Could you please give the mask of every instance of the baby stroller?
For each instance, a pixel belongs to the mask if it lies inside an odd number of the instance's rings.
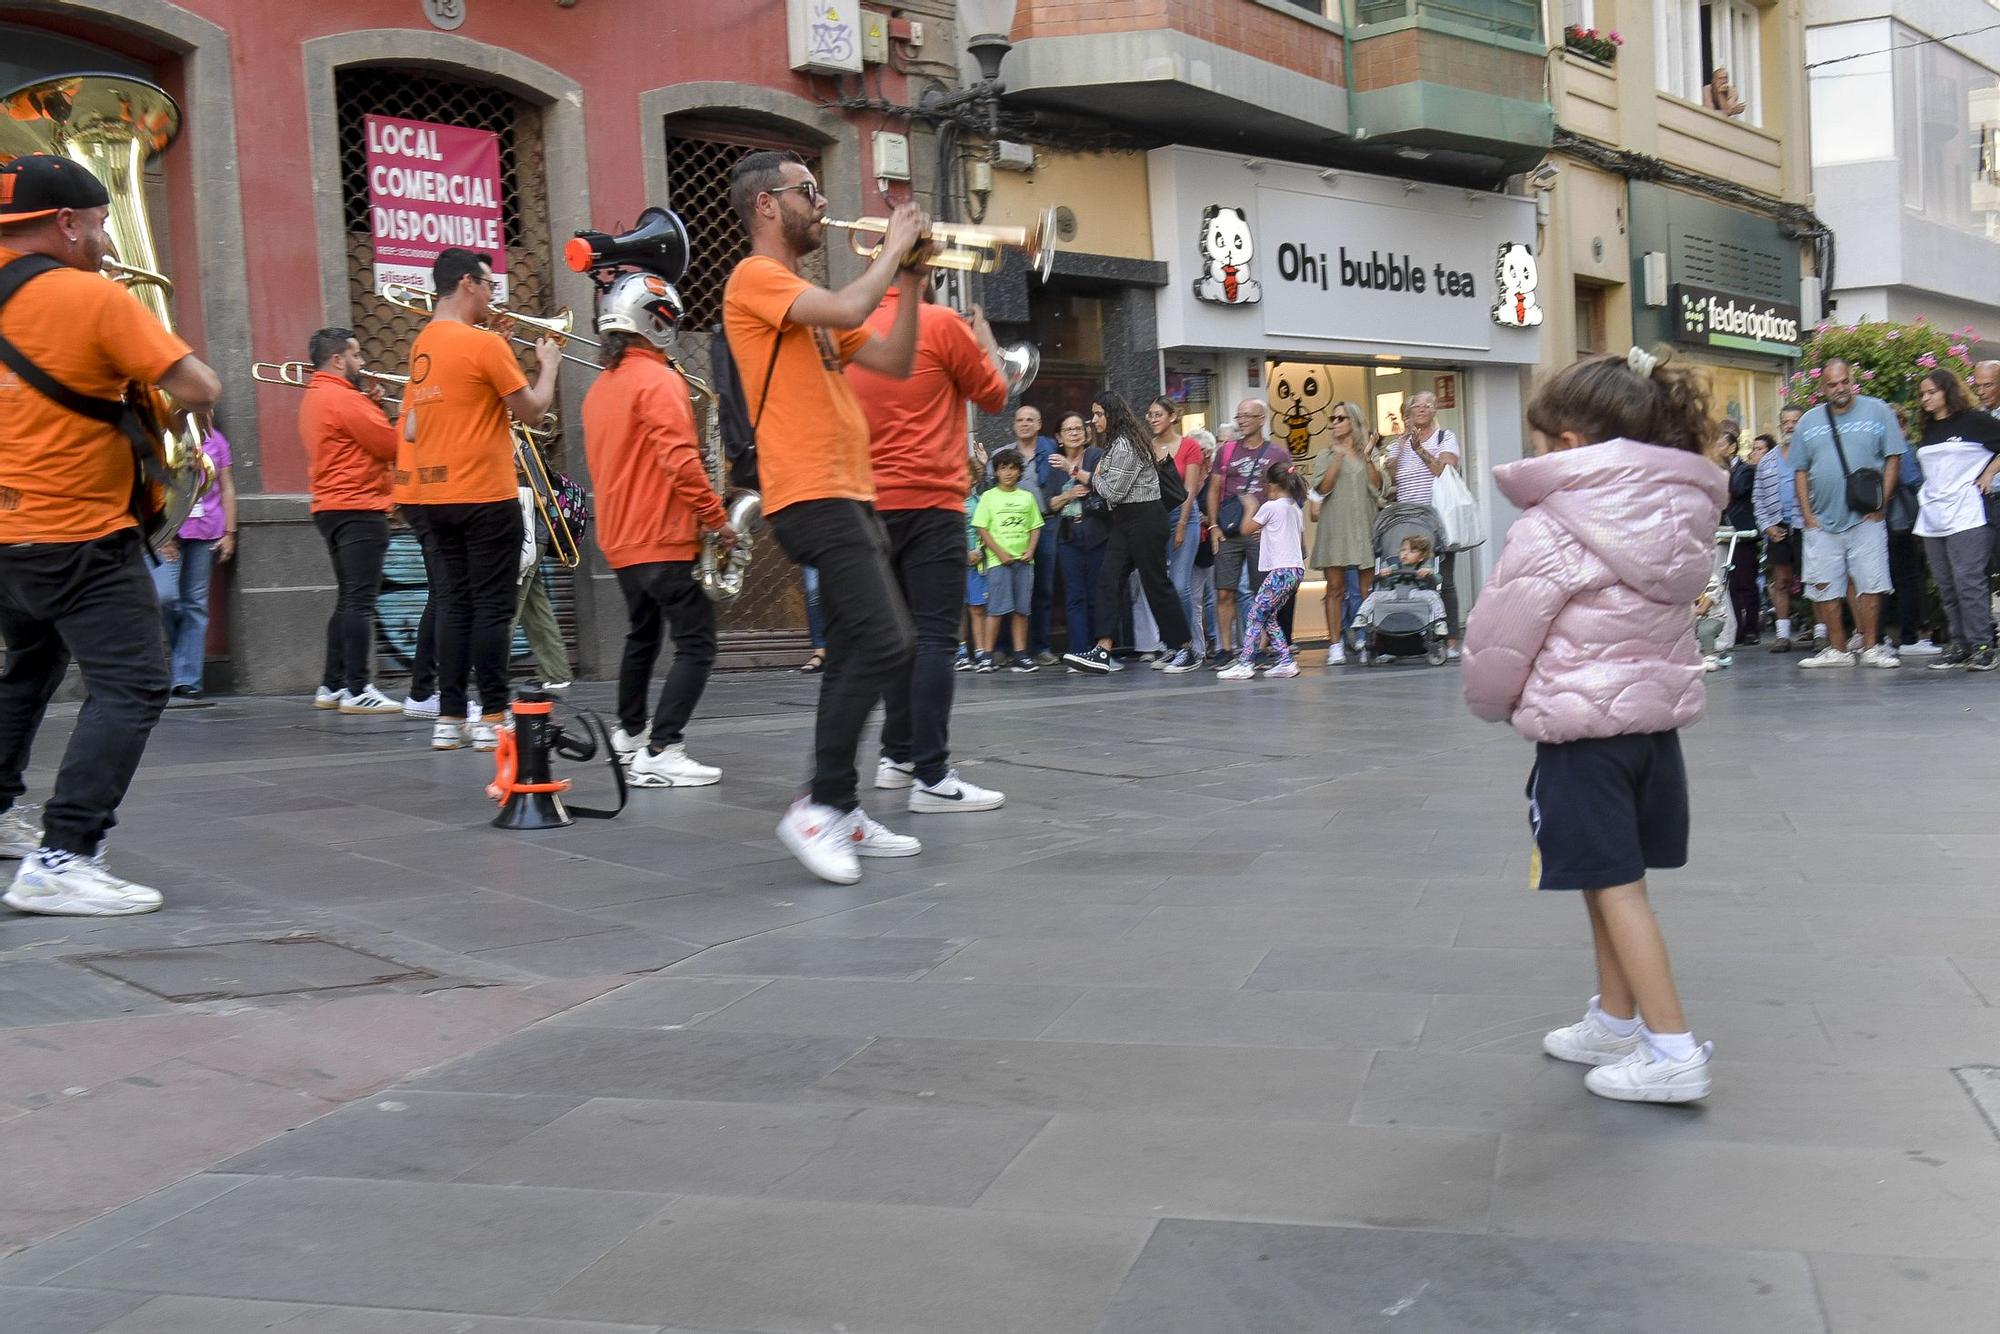
[[[1435,666],[1446,662],[1447,628],[1444,605],[1434,579],[1427,580],[1394,565],[1403,540],[1418,535],[1431,542],[1433,570],[1443,538],[1442,527],[1434,510],[1426,504],[1396,503],[1385,508],[1377,515],[1372,534],[1379,569],[1372,589],[1343,637],[1348,660],[1364,667],[1390,657],[1422,657]]]

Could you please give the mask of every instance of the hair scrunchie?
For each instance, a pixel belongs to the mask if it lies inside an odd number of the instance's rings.
[[[1659,365],[1659,357],[1637,346],[1632,346],[1628,352],[1626,362],[1629,368],[1641,378],[1650,379]]]

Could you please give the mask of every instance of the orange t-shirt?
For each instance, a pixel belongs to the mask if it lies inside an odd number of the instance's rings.
[[[583,406],[584,445],[597,504],[595,540],[613,569],[645,563],[695,559],[701,528],[719,528],[727,518],[724,506],[709,484],[698,449],[696,420],[685,380],[666,365],[662,352],[637,346],[599,376],[586,395]]]
[[[299,414],[299,433],[308,459],[311,511],[387,511],[392,506],[390,472],[398,451],[398,430],[374,401],[339,375],[318,371],[310,378]]]
[[[794,323],[787,318],[795,300],[812,285],[773,258],[752,255],[737,265],[724,290],[723,325],[744,393],[746,409],[756,427],[758,471],[765,514],[772,514],[800,501],[839,498],[868,501],[875,497],[870,468],[868,427],[842,369],[872,336],[867,328],[836,330]],[[780,341],[766,399],[767,368],[772,367],[773,339]],[[762,417],[758,419],[759,400],[765,401]]]
[[[924,304],[918,312],[917,348],[911,376],[900,381],[860,366],[850,366],[846,372],[871,431],[871,451],[877,510],[936,509],[965,510],[969,428],[963,404],[969,398],[989,414],[1003,409],[1007,396],[1007,383],[960,316],[935,304]],[[901,304],[899,290],[892,287],[864,327],[886,337]]]
[[[411,350],[411,381],[404,398],[405,409],[416,411],[416,441],[399,441],[393,498],[403,504],[443,504],[518,501],[518,490],[506,398],[529,384],[507,342],[496,334],[453,320],[433,320],[420,332]]]
[[[135,472],[132,445],[119,429],[73,413],[50,399],[0,364],[0,543],[74,543],[94,540],[137,524],[129,509]],[[21,287],[0,313],[0,332],[49,377],[81,394],[110,401],[120,398],[128,382],[154,383],[191,351],[123,287],[97,273],[62,267],[37,277]],[[0,246],[0,265],[12,261],[19,253]]]

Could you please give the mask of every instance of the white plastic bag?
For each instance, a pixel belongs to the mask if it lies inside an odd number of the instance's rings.
[[[1483,516],[1468,487],[1457,468],[1448,466],[1433,481],[1432,504],[1438,515],[1444,536],[1444,549],[1452,551],[1464,550],[1482,545],[1486,539]]]

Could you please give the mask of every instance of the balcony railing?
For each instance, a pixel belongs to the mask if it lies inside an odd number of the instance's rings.
[[[1532,0],[1356,0],[1356,19],[1362,26],[1427,16],[1464,28],[1532,42],[1541,40],[1540,6]]]

